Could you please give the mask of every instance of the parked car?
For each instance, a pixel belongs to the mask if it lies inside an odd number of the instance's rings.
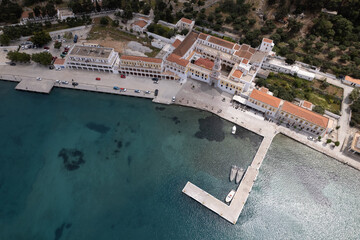
[[[151,79],[154,81],[158,81],[158,78],[155,77]]]
[[[126,78],[126,76],[125,75],[121,75],[121,78]]]
[[[313,141],[315,139],[311,136],[308,136],[307,139]]]
[[[16,63],[12,62],[9,64],[12,66],[16,66]]]
[[[172,102],[175,102],[176,99],[174,95],[172,98]]]
[[[150,94],[150,91],[145,91],[145,94]]]
[[[155,96],[159,96],[158,95],[159,90],[157,88],[154,93]]]
[[[57,68],[54,70],[58,71],[61,71],[61,68]]]
[[[44,49],[49,49],[49,47],[45,46]]]
[[[51,70],[54,69],[54,66],[50,65],[52,66],[49,66],[50,71]]]
[[[99,81],[102,79],[99,77],[97,77],[96,80]]]
[[[112,88],[115,90],[119,90],[119,87],[115,86]]]
[[[140,93],[140,90],[134,90],[135,93]]]
[[[128,90],[125,88],[120,88],[121,93],[122,92],[126,92]]]
[[[39,77],[37,77],[36,80],[41,81],[41,78]]]
[[[66,85],[70,83],[67,81],[62,81],[61,83]]]
[[[59,80],[54,81],[59,84],[62,82]]]
[[[158,80],[152,82],[155,84],[158,84]]]
[[[72,85],[75,86],[73,87],[78,86],[78,83],[76,82],[72,82]]]

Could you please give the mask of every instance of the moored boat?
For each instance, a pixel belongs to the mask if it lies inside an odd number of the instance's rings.
[[[231,168],[230,175],[230,182],[234,180],[237,172],[237,168],[234,164]]]
[[[244,169],[242,168],[238,168],[236,177],[235,181],[237,185],[238,184],[242,178],[244,174]]]
[[[231,202],[235,194],[235,190],[231,190],[230,192],[226,197],[225,202],[227,203]]]
[[[235,134],[236,132],[236,128],[235,124],[232,128],[232,134]]]

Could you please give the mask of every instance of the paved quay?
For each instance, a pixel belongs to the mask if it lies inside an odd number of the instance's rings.
[[[50,80],[44,80],[38,81],[40,80],[36,80],[30,79],[32,80],[27,80],[23,79],[15,88],[17,90],[28,91],[40,93],[45,93],[49,94],[52,89],[54,85],[54,81]]]

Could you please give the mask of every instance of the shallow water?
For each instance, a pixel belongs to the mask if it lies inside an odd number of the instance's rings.
[[[233,226],[180,192],[189,180],[222,200],[236,184],[228,182],[230,166],[234,164],[245,168],[251,163],[262,138],[240,127],[236,136],[231,134],[232,124],[205,112],[183,107],[157,105],[148,100],[64,89],[54,89],[50,95],[36,94],[14,91],[15,83],[0,82],[1,103],[0,108],[0,239],[203,239],[357,239],[360,235],[359,225],[360,221],[359,184],[360,176],[358,172],[283,136],[276,137],[263,164],[258,178],[237,224]]]

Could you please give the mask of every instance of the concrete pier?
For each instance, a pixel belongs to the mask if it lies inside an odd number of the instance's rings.
[[[45,93],[49,94],[52,89],[54,85],[54,81],[50,80],[43,80],[29,79],[23,80],[19,81],[21,82],[14,88],[17,90],[29,91],[34,92],[41,93]]]
[[[205,191],[190,182],[187,183],[183,189],[182,192],[200,203],[233,224],[236,224],[237,220],[240,215],[254,184],[259,172],[259,169],[270,145],[275,134],[271,136],[264,137],[264,138],[253,160],[252,164],[248,168],[243,178],[238,187],[236,192],[230,205],[228,205],[222,201],[219,200]]]

